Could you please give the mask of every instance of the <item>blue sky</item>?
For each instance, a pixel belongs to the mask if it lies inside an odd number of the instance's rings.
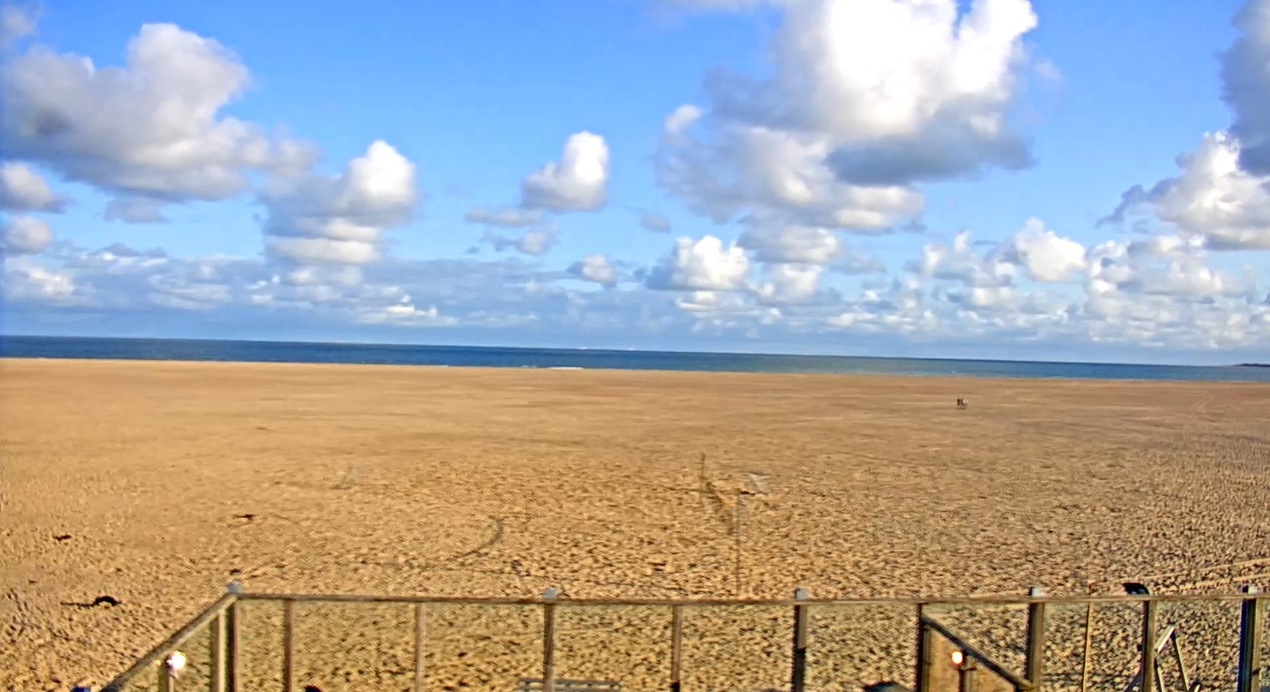
[[[262,338],[1188,362],[1220,362],[1270,357],[1270,174],[1252,155],[1270,135],[1267,2],[1060,3],[1054,0],[624,0],[450,3],[112,2],[108,10],[48,0],[5,5],[0,200],[4,213],[4,333]]]

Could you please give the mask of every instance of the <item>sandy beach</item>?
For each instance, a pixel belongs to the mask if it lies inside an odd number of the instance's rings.
[[[1241,582],[1270,588],[1270,385],[432,368],[361,366],[4,360],[0,373],[0,690],[55,690],[107,681],[239,580],[250,591],[533,597],[552,585],[571,597],[787,597],[798,586],[818,597],[1016,595],[1037,584],[1056,594],[1117,593],[1126,578],[1145,581],[1158,591],[1231,593]],[[342,679],[340,690],[402,689]],[[644,614],[613,612],[610,618],[639,620]],[[104,595],[120,605],[89,605]],[[405,617],[394,609],[376,623]],[[783,619],[773,636],[786,641]]]

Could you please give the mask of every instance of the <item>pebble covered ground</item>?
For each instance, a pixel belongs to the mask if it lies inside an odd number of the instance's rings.
[[[788,597],[797,586],[823,598],[942,597],[1021,593],[1034,584],[1055,594],[1118,593],[1122,580],[1144,581],[1159,593],[1231,593],[1242,583],[1270,586],[1270,386],[1248,384],[1046,381],[779,375],[441,369],[350,366],[8,360],[0,369],[0,690],[55,690],[105,682],[213,601],[232,579],[254,592],[530,597],[556,586],[567,597]],[[296,610],[297,682],[324,690],[403,690],[413,681],[413,613],[408,606],[301,605]],[[517,678],[539,675],[541,609],[435,606],[428,612],[427,689],[513,689]],[[770,609],[692,612],[685,616],[684,690],[766,690],[788,685],[790,612]],[[558,670],[561,676],[621,680],[624,690],[667,688],[669,611],[611,608],[561,613]],[[913,609],[841,606],[812,616],[809,689],[842,691],[885,680],[912,681]],[[1177,622],[1189,666],[1209,680],[1233,677],[1233,604],[1165,608],[1160,622]],[[1095,611],[1093,689],[1113,687],[1132,673],[1137,610],[1119,606]],[[943,621],[1021,672],[1021,612],[942,613]],[[279,671],[281,610],[274,604],[245,604],[244,637],[253,643],[243,666],[262,690]],[[1052,613],[1052,677],[1059,689],[1078,688],[1085,613],[1082,606]],[[191,644],[188,686],[194,690],[206,644]]]

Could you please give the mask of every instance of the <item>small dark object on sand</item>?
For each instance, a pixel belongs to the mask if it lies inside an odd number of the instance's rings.
[[[63,542],[71,539],[73,535],[67,534],[53,535],[53,539],[58,542]]]
[[[968,400],[965,398],[956,398],[956,407],[959,409],[966,409],[968,406]]]
[[[248,522],[253,521],[256,515],[253,513],[245,513],[243,514],[237,514],[234,518],[238,519],[242,519]]]
[[[107,605],[112,607],[120,605],[121,602],[112,596],[108,595],[96,597],[90,607],[95,607],[101,605]]]
[[[1150,595],[1148,587],[1143,584],[1135,582],[1125,582],[1123,585],[1126,594],[1133,596],[1146,596]]]
[[[323,692],[320,688],[314,685],[307,685],[303,688],[303,692]]]

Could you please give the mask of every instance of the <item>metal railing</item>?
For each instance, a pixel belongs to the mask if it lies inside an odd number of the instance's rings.
[[[105,687],[104,692],[201,690],[235,692],[245,689],[242,662],[253,646],[244,637],[243,609],[263,604],[280,608],[279,630],[280,648],[268,686],[253,684],[250,688],[300,692],[295,659],[307,642],[297,635],[297,606],[372,604],[409,609],[414,628],[409,637],[413,670],[397,670],[415,692],[428,690],[429,612],[458,607],[481,609],[516,606],[534,611],[531,628],[540,646],[509,645],[514,656],[529,656],[539,662],[537,676],[488,680],[491,689],[529,689],[557,692],[567,689],[621,689],[626,670],[606,670],[607,680],[558,682],[557,660],[561,610],[624,608],[669,614],[669,632],[662,631],[656,655],[667,654],[666,677],[646,689],[723,689],[716,683],[689,684],[685,664],[685,610],[721,614],[748,607],[786,610],[787,674],[779,684],[795,692],[829,687],[808,681],[812,657],[823,667],[828,657],[852,657],[851,648],[833,647],[811,636],[819,613],[826,618],[838,609],[904,609],[911,616],[908,652],[899,664],[912,672],[909,680],[918,692],[1067,689],[1113,689],[1107,680],[1091,684],[1089,672],[1095,609],[1114,610],[1120,617],[1133,612],[1135,636],[1117,639],[1119,649],[1131,648],[1136,671],[1126,671],[1127,687],[1117,683],[1114,689],[1165,692],[1158,658],[1168,639],[1172,641],[1186,692],[1193,692],[1199,684],[1188,679],[1178,639],[1188,625],[1183,621],[1160,628],[1160,607],[1218,606],[1238,613],[1237,647],[1231,647],[1235,661],[1209,660],[1221,654],[1206,650],[1204,662],[1217,669],[1230,663],[1236,692],[1261,692],[1264,676],[1261,660],[1267,596],[1248,586],[1241,593],[1221,596],[1175,595],[1052,597],[1035,588],[1027,596],[930,600],[816,600],[800,589],[792,599],[748,600],[568,599],[551,588],[539,598],[443,598],[243,593],[232,583],[227,593]],[[1082,658],[1080,680],[1047,680],[1047,655],[1056,661],[1061,654],[1046,637],[1059,631],[1074,638],[1077,633],[1047,622],[1047,613],[1067,613],[1075,607],[1084,612],[1083,651],[1069,652],[1064,661]],[[953,622],[959,612],[973,618],[995,609],[1012,617],[1025,611],[1027,620],[1016,638],[1023,640],[1021,670],[1016,659],[1017,647],[1007,641],[998,653],[985,649],[986,635],[972,626]],[[191,663],[185,652],[206,645],[197,682],[183,677]],[[340,622],[321,621],[322,630],[339,629]]]

